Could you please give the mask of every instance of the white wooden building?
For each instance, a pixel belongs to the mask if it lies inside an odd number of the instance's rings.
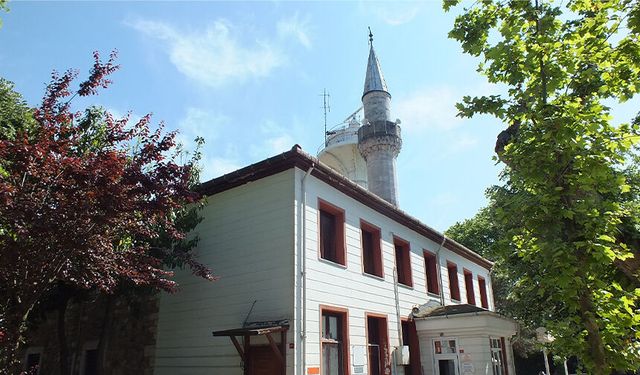
[[[220,279],[212,284],[185,273],[178,273],[179,293],[161,295],[154,374],[336,375],[359,374],[514,375],[510,341],[516,330],[515,323],[495,314],[490,275],[492,263],[400,210],[395,195],[395,157],[401,146],[399,122],[389,122],[390,98],[372,45],[363,98],[365,118],[361,127],[351,123],[342,136],[330,138],[318,160],[295,146],[289,151],[202,184],[202,190],[208,197],[201,224],[197,228],[199,261],[211,266]],[[377,191],[368,191],[366,177]],[[383,186],[385,180],[394,186]],[[355,147],[364,159],[359,159]]]
[[[470,303],[492,311],[494,307],[491,286],[491,263],[342,176],[298,148],[205,183],[204,192],[210,197],[203,212],[204,220],[198,227],[200,261],[213,267],[220,279],[212,284],[186,273],[179,273],[180,292],[161,296],[155,359],[155,374],[275,374],[252,367],[250,357],[255,354],[254,365],[263,368],[280,366],[265,334],[253,336],[243,344],[245,323],[289,321],[283,346],[280,333],[269,334],[282,354],[287,374],[374,374],[367,351],[379,344],[382,352],[381,374],[422,374],[445,374],[437,367],[433,340],[443,335],[458,341],[456,345],[474,358],[474,371],[463,371],[462,353],[450,353],[459,374],[494,374],[491,366],[491,341],[496,338],[501,344],[503,353],[498,359],[505,364],[502,374],[514,374],[509,341],[516,327],[509,320],[491,315],[501,323],[489,330],[475,329],[466,334],[452,327],[436,332],[420,329],[429,325],[428,319],[419,318],[411,322],[413,308],[427,303],[451,305]],[[335,222],[335,254],[324,254],[321,247],[324,218]],[[211,331],[235,330],[244,360],[228,336],[212,337]],[[400,355],[391,355],[408,345],[413,367],[399,365]],[[327,366],[342,366],[339,372],[329,372]],[[419,349],[413,328],[416,321],[418,325]]]

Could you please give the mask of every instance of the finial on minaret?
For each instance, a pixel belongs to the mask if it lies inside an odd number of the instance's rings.
[[[369,44],[372,45],[373,39],[373,35],[370,27],[368,27],[369,33]]]

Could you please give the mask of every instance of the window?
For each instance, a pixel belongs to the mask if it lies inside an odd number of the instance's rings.
[[[494,375],[508,375],[506,364],[506,353],[504,349],[504,338],[490,338],[491,357],[491,361]]]
[[[320,255],[322,259],[328,260],[335,263],[345,265],[344,224],[344,211],[319,199],[318,205],[319,209]]]
[[[347,374],[348,360],[347,322],[346,311],[321,308],[322,321],[321,324],[321,358],[322,374],[327,375],[343,375]]]
[[[434,346],[434,354],[456,354],[457,350],[456,339],[446,338],[441,338],[433,340]]]
[[[449,284],[450,292],[452,300],[460,301],[460,295],[458,279],[457,268],[456,264],[447,261],[447,265]]]
[[[487,292],[485,279],[479,276],[478,275],[478,280],[480,293],[481,305],[483,308],[488,309],[489,307],[488,305]]]
[[[382,256],[380,243],[381,233],[380,229],[361,220],[360,224],[361,226],[362,254],[363,269],[364,273],[381,277],[383,277]]]
[[[430,252],[424,251],[424,257],[427,287],[427,292],[435,294],[439,294],[439,290],[437,268],[437,262],[436,255]]]
[[[31,348],[27,349],[24,362],[23,361],[27,374],[31,375],[35,375],[40,374],[40,369],[42,353],[42,348],[38,347],[39,348]]]
[[[412,287],[412,280],[410,260],[410,252],[409,243],[405,241],[398,238],[394,238],[395,257],[397,277],[398,283],[411,287]]]
[[[465,286],[467,299],[467,303],[472,305],[476,305],[474,290],[473,280],[473,276],[471,272],[465,269],[463,269],[464,276],[465,280]]]
[[[98,341],[92,341],[84,344],[83,349],[82,363],[80,375],[94,375],[98,373],[98,351],[97,349],[98,345]]]
[[[388,344],[387,323],[387,319],[384,317],[373,316],[367,315],[367,343],[368,353],[369,375],[375,375],[390,374],[390,368],[386,368],[389,364],[388,358],[390,353]]]

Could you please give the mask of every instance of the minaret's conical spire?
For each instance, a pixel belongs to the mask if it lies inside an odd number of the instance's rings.
[[[367,168],[367,184],[370,191],[393,205],[398,206],[396,175],[396,158],[401,149],[402,143],[398,122],[392,122],[390,113],[391,105],[391,96],[388,90],[372,43],[373,37],[369,28],[369,39],[370,49],[362,99],[364,115],[363,124],[358,131],[358,146],[361,156],[365,159]]]
[[[373,47],[373,36],[369,28],[369,40],[370,48],[367,67],[365,80],[364,87],[363,96],[372,91],[382,91],[388,93],[388,89],[377,57],[375,51]]]

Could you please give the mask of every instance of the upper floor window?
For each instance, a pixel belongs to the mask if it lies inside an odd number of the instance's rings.
[[[480,292],[481,306],[486,309],[488,309],[489,308],[487,295],[487,291],[485,279],[479,276],[478,277],[479,290]]]
[[[437,262],[436,255],[430,252],[424,251],[425,270],[426,274],[427,292],[435,294],[439,294],[439,288],[437,270]]]
[[[381,241],[381,233],[380,229],[372,225],[361,220],[360,224],[361,226],[362,252],[362,260],[364,273],[381,277],[383,277],[382,256],[380,243]]]
[[[474,290],[473,280],[473,276],[471,272],[465,269],[463,270],[465,281],[465,285],[467,301],[468,304],[474,305],[476,304]]]
[[[452,300],[460,301],[460,295],[458,277],[457,269],[457,265],[451,262],[447,262],[447,266],[449,283],[450,292]]]
[[[320,254],[321,258],[340,264],[346,265],[344,230],[344,211],[341,209],[321,200],[318,203],[319,209],[319,222],[320,244]]]
[[[398,238],[394,238],[394,243],[397,278],[398,283],[411,287],[412,287],[412,279],[410,257],[410,248],[408,242]]]

